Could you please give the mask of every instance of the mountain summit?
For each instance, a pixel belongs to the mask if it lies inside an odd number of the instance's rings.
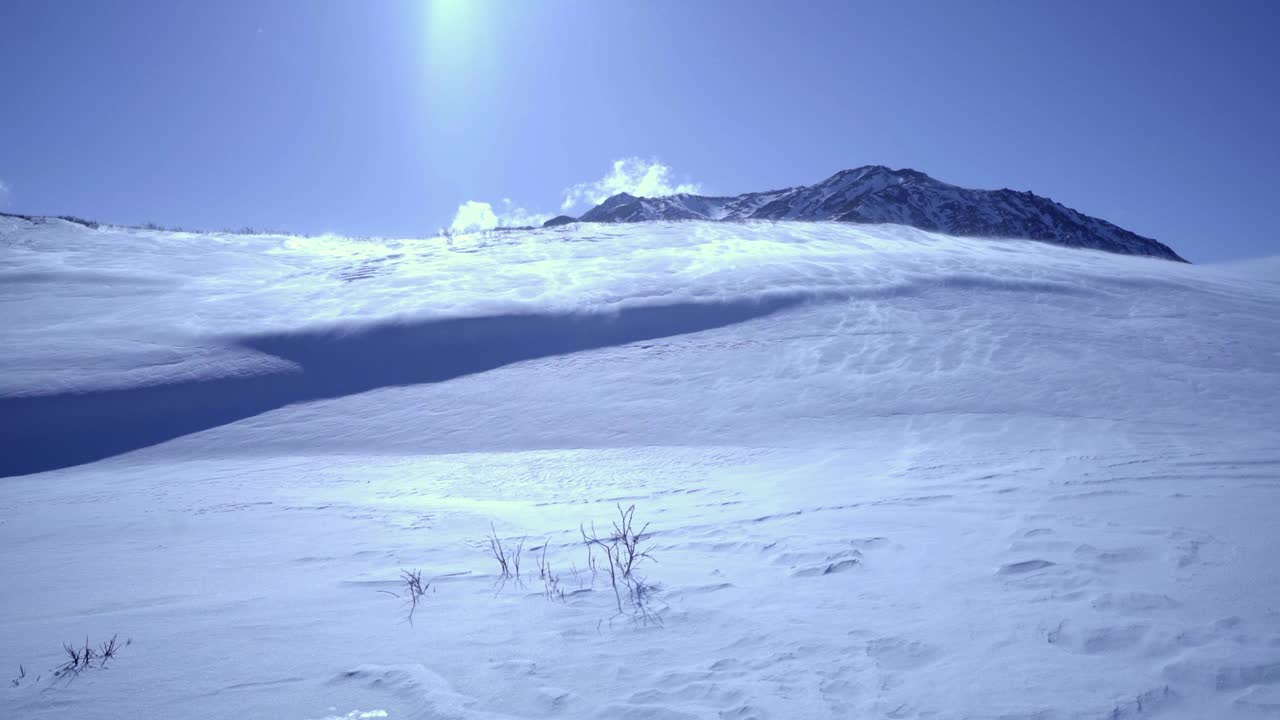
[[[959,236],[1023,238],[1072,247],[1091,248],[1120,254],[1145,255],[1186,262],[1168,246],[1029,192],[968,189],[945,183],[919,171],[872,165],[842,171],[817,184],[735,196],[715,197],[686,194],[645,198],[619,192],[577,218],[583,222],[637,222],[657,220],[785,220],[899,224]],[[569,219],[561,217],[558,224],[564,224]]]

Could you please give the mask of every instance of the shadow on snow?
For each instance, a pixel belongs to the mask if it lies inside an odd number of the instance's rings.
[[[636,307],[607,313],[515,314],[378,325],[361,328],[238,337],[234,343],[296,362],[299,371],[251,377],[212,378],[133,388],[0,399],[0,477],[35,473],[92,462],[261,414],[290,404],[350,395],[384,387],[439,382],[528,360],[713,329],[761,317],[804,302],[811,297],[794,295],[761,300]]]

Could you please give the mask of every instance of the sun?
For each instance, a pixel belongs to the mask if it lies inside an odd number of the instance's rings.
[[[474,0],[426,0],[426,24],[428,59],[432,66],[450,66],[455,68],[466,61],[476,48],[477,44],[483,42],[483,17],[486,11],[485,3]]]

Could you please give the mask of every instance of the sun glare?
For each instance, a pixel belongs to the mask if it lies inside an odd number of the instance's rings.
[[[468,0],[427,0],[426,20],[428,61],[432,69],[447,69],[456,70],[465,68],[483,38],[483,16],[485,12],[484,3]]]

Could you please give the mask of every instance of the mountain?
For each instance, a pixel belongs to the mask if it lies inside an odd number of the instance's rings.
[[[577,218],[565,215],[560,215],[550,219],[543,223],[543,227],[554,227],[573,223],[578,221]]]
[[[620,192],[579,217],[582,222],[637,222],[655,220],[772,220],[831,221],[869,224],[892,223],[950,235],[1031,239],[1071,247],[1088,248],[1123,254],[1152,256],[1186,263],[1168,246],[1034,194],[1007,189],[987,190],[963,188],[936,180],[925,173],[909,169],[896,170],[876,165],[842,171],[815,185],[721,197],[681,194],[647,199]]]

